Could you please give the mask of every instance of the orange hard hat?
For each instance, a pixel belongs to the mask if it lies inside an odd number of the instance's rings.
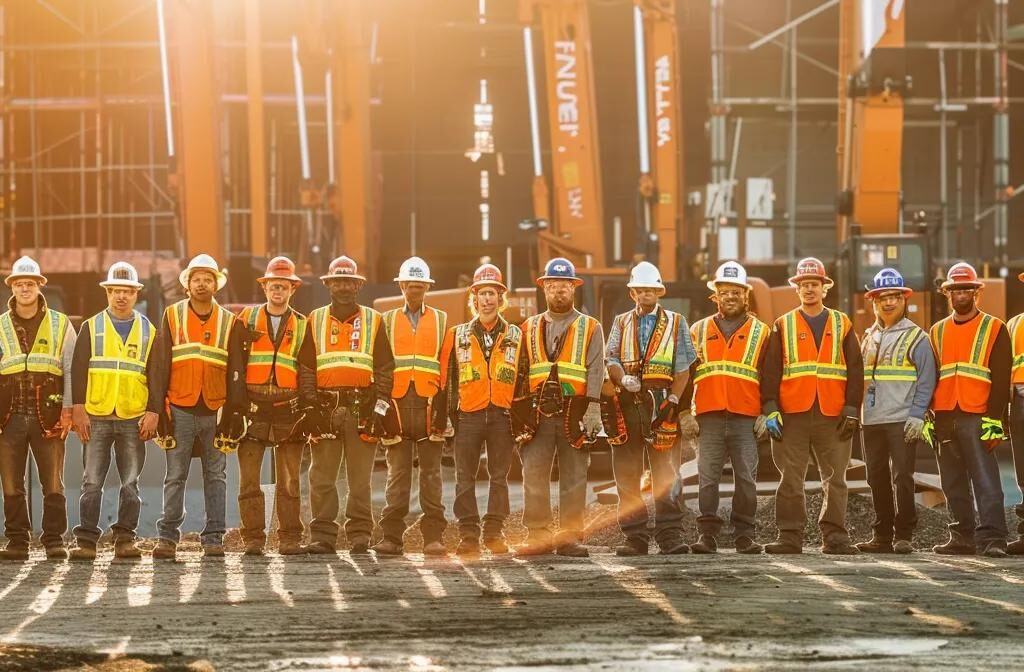
[[[474,291],[484,286],[494,286],[499,288],[503,291],[507,291],[507,287],[503,282],[502,274],[499,268],[493,264],[485,263],[477,268],[473,276],[473,281],[469,288]]]
[[[796,288],[802,280],[815,279],[820,280],[826,288],[832,287],[834,283],[832,279],[828,277],[823,262],[816,258],[812,257],[808,257],[800,260],[797,265],[796,274],[789,279],[789,284]]]
[[[358,273],[358,268],[356,262],[348,256],[341,255],[330,262],[327,275],[321,276],[321,280],[328,280],[332,278],[351,278],[364,281],[367,279]]]
[[[289,280],[297,285],[301,284],[302,280],[296,275],[296,268],[294,263],[288,258],[284,256],[277,256],[270,260],[266,268],[265,275],[257,280],[260,283],[275,279]]]
[[[940,289],[944,291],[956,287],[966,287],[979,288],[984,285],[978,278],[977,272],[973,266],[965,262],[958,262],[949,268],[946,279],[941,285]]]

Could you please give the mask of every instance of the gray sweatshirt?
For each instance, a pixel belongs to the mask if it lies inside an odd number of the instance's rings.
[[[891,327],[883,328],[880,322],[876,322],[866,331],[861,343],[861,348],[864,361],[865,393],[862,418],[864,425],[876,425],[888,423],[904,423],[908,417],[923,418],[929,406],[937,381],[937,369],[934,355],[927,334],[909,319],[903,318]],[[886,368],[894,363],[898,364],[908,357],[916,372],[916,380],[898,380],[886,379]]]
[[[586,353],[587,384],[586,389],[586,396],[593,400],[599,400],[601,388],[605,377],[604,354],[605,347],[603,331],[599,324],[594,331]],[[548,350],[552,350],[573,321],[578,318],[581,313],[575,308],[567,312],[559,314],[547,311],[542,315],[547,323],[545,330],[545,338]]]

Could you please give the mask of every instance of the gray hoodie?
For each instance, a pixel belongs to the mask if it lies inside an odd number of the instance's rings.
[[[928,408],[936,385],[937,373],[934,354],[927,334],[909,319],[905,317],[886,330],[877,320],[866,332],[860,344],[864,361],[865,395],[862,418],[864,426],[890,423],[904,423],[908,417],[923,418]]]

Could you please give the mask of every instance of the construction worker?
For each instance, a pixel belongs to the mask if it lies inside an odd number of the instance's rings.
[[[822,538],[822,551],[827,554],[858,554],[858,549],[851,544],[845,523],[848,493],[845,474],[851,455],[851,439],[858,430],[864,383],[863,366],[859,345],[848,316],[824,306],[823,301],[833,282],[826,274],[824,264],[816,258],[804,258],[797,264],[797,273],[788,281],[796,290],[801,306],[775,320],[762,373],[762,404],[766,427],[773,440],[772,455],[782,477],[776,496],[776,515],[780,538],[764,548],[770,553],[793,554],[802,553],[803,533],[807,516],[803,483],[812,452],[819,468],[824,499],[818,520]]]
[[[344,461],[348,488],[345,529],[351,553],[362,554],[368,551],[374,524],[371,505],[371,478],[378,439],[385,435],[384,424],[393,408],[390,398],[393,385],[394,360],[379,312],[357,303],[358,294],[366,279],[359,274],[356,262],[345,255],[332,260],[327,274],[320,277],[331,293],[331,304],[314,310],[309,317],[316,351],[317,383],[320,411],[321,437],[313,447],[310,474],[311,504],[313,519],[310,525],[311,543],[305,547],[306,552],[317,554],[335,554],[338,531],[339,498],[336,483],[340,467]]]
[[[372,548],[378,555],[401,555],[409,510],[414,464],[419,466],[419,502],[422,513],[419,519],[424,555],[437,556],[447,554],[441,538],[447,525],[442,497],[441,458],[445,425],[444,403],[437,399],[441,379],[440,352],[447,326],[447,313],[425,304],[426,292],[434,282],[425,261],[415,256],[403,261],[396,279],[405,300],[403,307],[387,311],[382,316],[395,363],[391,396],[397,403],[402,435],[385,441],[388,472],[385,504],[380,523],[384,538]],[[436,428],[431,410],[438,410],[442,425]]]
[[[142,552],[135,543],[142,503],[138,483],[145,461],[146,441],[156,435],[158,414],[148,410],[147,367],[156,332],[151,322],[134,308],[143,285],[139,282],[137,270],[128,262],[116,262],[109,267],[106,280],[98,284],[106,290],[108,308],[83,323],[75,349],[72,370],[73,427],[83,444],[83,478],[80,502],[80,523],[73,531],[77,543],[70,553],[73,560],[95,560],[101,530],[99,525],[104,483],[111,464],[111,448],[121,483],[118,501],[118,517],[112,528],[115,558],[139,558]]]
[[[279,256],[269,261],[264,275],[257,280],[268,300],[263,305],[244,308],[238,319],[246,326],[250,343],[245,374],[251,423],[238,450],[238,461],[240,478],[238,500],[241,523],[240,531],[246,555],[263,555],[266,541],[265,501],[261,483],[262,464],[266,447],[273,448],[275,481],[275,506],[279,522],[278,534],[280,555],[301,554],[302,523],[300,517],[299,478],[301,457],[306,440],[305,412],[316,413],[315,350],[306,318],[290,306],[290,301],[302,281],[296,274],[295,264],[287,257]]]
[[[71,428],[71,365],[76,343],[76,334],[67,316],[49,308],[40,290],[48,282],[36,261],[24,255],[16,261],[5,282],[12,292],[7,311],[0,315],[0,477],[4,498],[6,548],[0,552],[0,560],[27,560],[31,528],[25,479],[29,450],[35,462],[43,495],[42,530],[41,539],[49,559],[58,560],[68,558],[62,537],[68,528],[63,479],[65,439]]]
[[[474,319],[448,330],[442,351],[442,384],[448,405],[456,408],[454,451],[456,474],[454,513],[458,521],[460,540],[456,552],[459,556],[470,557],[480,554],[481,536],[481,520],[477,503],[476,484],[482,450],[486,450],[489,487],[486,512],[482,522],[483,545],[493,554],[507,553],[509,549],[503,534],[504,524],[510,513],[508,478],[514,454],[514,443],[509,415],[519,371],[522,332],[519,327],[506,321],[501,313],[507,306],[507,288],[498,267],[488,263],[480,266],[474,273],[469,295],[469,304]]]
[[[912,293],[897,270],[883,267],[875,276],[865,296],[873,305],[876,320],[865,333],[861,345],[865,371],[866,392],[863,408],[863,449],[875,513],[872,540],[856,544],[857,548],[868,553],[909,553],[913,552],[912,535],[917,522],[914,475],[917,445],[922,438],[926,415],[936,384],[935,360],[926,333],[906,316],[908,298]]]
[[[157,441],[165,453],[166,469],[163,490],[163,515],[157,522],[158,542],[153,551],[154,559],[174,559],[185,515],[184,500],[187,479],[195,448],[202,463],[206,523],[201,535],[204,556],[223,557],[226,499],[226,452],[232,449],[217,439],[225,427],[235,427],[240,424],[246,407],[244,326],[233,314],[218,303],[214,295],[226,285],[227,278],[210,255],[198,254],[179,275],[179,281],[186,292],[186,298],[166,308],[150,360],[149,375],[149,411],[169,414],[173,439]],[[222,408],[222,422],[218,425],[217,414]]]
[[[745,267],[734,261],[727,261],[718,268],[713,279],[707,283],[718,306],[718,313],[694,324],[690,331],[698,354],[694,374],[694,410],[700,430],[698,440],[699,516],[697,520],[700,537],[691,548],[696,553],[716,553],[718,548],[717,537],[723,523],[718,515],[720,482],[726,460],[731,461],[734,483],[731,522],[735,530],[735,547],[738,553],[757,554],[764,550],[755,540],[755,518],[757,503],[756,481],[758,452],[754,429],[761,410],[761,374],[771,327],[749,313],[749,286]]]
[[[1010,430],[1012,451],[1018,487],[1022,495],[1022,502],[1016,505],[1015,511],[1018,521],[1017,530],[1018,538],[1008,544],[1007,553],[1013,555],[1024,555],[1024,312],[1010,319],[1008,327],[1012,348],[1012,386],[1010,408]],[[1024,272],[1017,277],[1024,283]]]
[[[583,284],[571,262],[564,258],[554,258],[548,262],[537,284],[543,288],[547,309],[544,313],[529,318],[523,326],[524,344],[520,366],[529,373],[527,381],[520,386],[520,392],[533,407],[534,435],[519,447],[523,465],[524,507],[523,523],[528,529],[527,542],[516,551],[521,555],[556,554],[573,557],[587,557],[590,551],[581,543],[584,517],[589,456],[585,444],[595,439],[602,429],[600,394],[605,375],[603,331],[597,320],[576,310],[573,303],[576,288]],[[551,469],[557,454],[559,467],[559,532],[553,536],[550,491]]]
[[[932,549],[937,553],[948,555],[972,555],[977,551],[988,557],[998,558],[1007,556],[1007,532],[999,467],[994,450],[1005,437],[1003,423],[1009,401],[1012,359],[1009,333],[1001,321],[977,308],[984,287],[972,265],[961,262],[950,267],[940,289],[948,300],[953,313],[932,326],[929,334],[939,367],[939,377],[932,404],[935,415],[934,430],[941,484],[952,518],[949,541]]]
[[[688,553],[689,547],[683,540],[681,507],[671,493],[676,476],[672,453],[680,432],[674,428],[662,435],[657,432],[664,426],[677,426],[688,439],[697,435],[696,422],[688,408],[681,414],[679,399],[689,380],[689,368],[695,357],[687,322],[683,316],[660,305],[659,298],[665,294],[660,272],[654,264],[644,261],[632,268],[627,288],[636,308],[615,317],[606,346],[606,362],[609,379],[616,389],[618,407],[612,414],[621,414],[621,422],[615,422],[625,428],[625,437],[616,439],[612,449],[613,469],[619,498],[618,523],[627,539],[615,551],[620,556],[646,555],[649,551],[648,510],[641,493],[641,481],[646,457],[651,466],[651,483],[655,506],[654,537],[662,554]]]

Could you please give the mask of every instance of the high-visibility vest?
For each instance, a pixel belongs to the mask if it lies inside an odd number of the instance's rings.
[[[105,310],[88,320],[91,337],[91,353],[88,365],[88,376],[85,409],[90,415],[99,416],[115,415],[123,419],[137,418],[145,412],[148,401],[146,366],[153,343],[155,331],[150,321],[137,311],[133,311],[134,320],[125,341],[118,333],[107,311]]]
[[[991,315],[982,312],[973,319],[959,325],[950,315],[931,327],[929,336],[939,364],[939,377],[931,407],[937,411],[949,411],[958,408],[969,413],[986,413],[991,385],[990,354],[1003,322]]]
[[[1024,384],[1024,312],[1014,317],[1009,321],[1008,326],[1012,347],[1012,369],[1011,382],[1014,384]]]
[[[395,361],[392,397],[397,399],[404,398],[412,384],[418,396],[432,398],[439,390],[441,376],[440,353],[447,327],[447,313],[428,306],[424,306],[415,331],[403,308],[386,311],[382,316]]]
[[[698,357],[698,361],[694,376],[694,405],[696,414],[725,410],[738,415],[757,416],[761,411],[760,376],[757,366],[762,352],[770,336],[770,327],[765,323],[751,316],[729,339],[725,337],[712,316],[700,320],[691,327],[691,331]]]
[[[681,315],[658,306],[655,316],[656,324],[645,350],[640,352],[639,331],[639,316],[636,309],[615,317],[621,331],[620,360],[625,371],[630,374],[639,375],[647,387],[661,388],[670,386],[674,378],[674,367],[677,341],[676,337],[680,327]]]
[[[43,307],[43,316],[34,338],[34,342],[28,353],[23,352],[13,323],[12,312],[8,310],[0,316],[0,346],[2,353],[0,360],[0,375],[11,375],[26,372],[50,374],[59,377],[63,376],[62,359],[63,348],[69,320],[65,314]]]
[[[359,306],[357,312],[347,320],[341,321],[330,314],[330,305],[315,309],[310,315],[317,362],[317,386],[324,389],[343,387],[368,387],[373,381],[373,353],[376,336],[381,320],[381,314],[369,307]]]
[[[877,354],[871,341],[874,331],[870,329],[865,334],[862,350],[864,357],[866,383],[873,382],[905,385],[908,391],[917,381],[918,375],[917,368],[913,360],[913,352],[920,340],[925,337],[924,331],[915,325],[913,328],[905,330],[888,349]],[[899,397],[899,393],[893,392],[894,396]]]
[[[779,390],[779,406],[784,413],[798,413],[810,410],[816,399],[823,416],[839,416],[845,403],[847,368],[843,346],[843,342],[852,327],[851,321],[844,313],[825,307],[827,314],[826,323],[820,346],[816,346],[813,332],[799,309],[795,309],[778,318],[776,325],[782,339],[783,365],[782,379]]]
[[[245,307],[239,317],[255,337],[250,347],[246,371],[246,383],[253,385],[261,385],[272,383],[283,389],[293,390],[298,388],[298,357],[306,331],[306,318],[301,314],[293,310],[289,310],[285,323],[278,326],[285,331],[278,344],[272,339],[268,313],[265,305],[256,307]]]
[[[563,394],[567,396],[585,396],[587,381],[586,356],[594,330],[600,328],[598,322],[593,318],[580,313],[569,326],[564,336],[563,346],[557,358],[558,376]],[[528,319],[522,328],[529,361],[529,387],[532,392],[537,392],[548,378],[555,362],[549,361],[546,351],[544,331],[545,327],[544,314],[539,314]]]
[[[493,343],[489,362],[484,356],[484,351],[473,329],[474,322],[463,323],[449,330],[444,344],[442,362],[447,363],[454,349],[458,372],[459,409],[467,413],[486,408],[490,403],[502,408],[510,408],[514,396],[520,353],[522,345],[522,332],[518,326],[509,324],[499,317],[506,326]]]
[[[184,299],[167,308],[165,314],[172,344],[170,377],[167,398],[171,404],[183,407],[196,406],[201,396],[207,407],[215,411],[223,406],[226,400],[228,352],[229,337],[236,318],[233,314],[214,301],[210,317],[204,325],[189,307],[189,299]]]

